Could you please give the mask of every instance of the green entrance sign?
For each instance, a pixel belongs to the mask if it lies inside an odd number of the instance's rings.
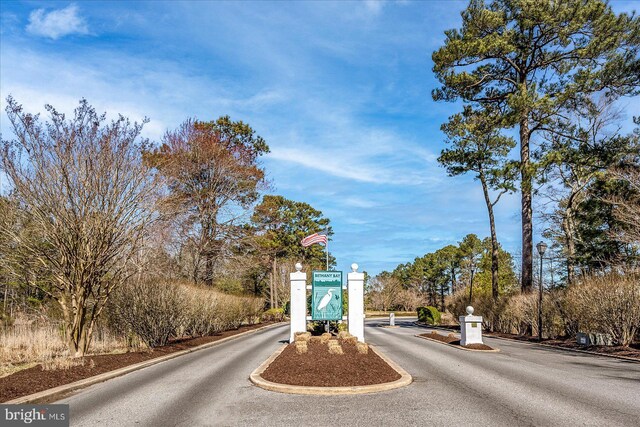
[[[312,276],[312,320],[342,320],[342,271],[313,271]]]

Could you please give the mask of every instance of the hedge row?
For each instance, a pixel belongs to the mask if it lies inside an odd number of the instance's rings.
[[[185,336],[192,337],[212,335],[225,330],[234,329],[245,323],[251,324],[259,322],[263,307],[263,302],[260,298],[232,296],[211,289],[199,287],[188,284],[169,281],[154,281],[148,280],[129,283],[119,288],[112,294],[107,310],[107,326],[115,332],[126,335],[134,334],[150,347],[165,346],[171,339]]]

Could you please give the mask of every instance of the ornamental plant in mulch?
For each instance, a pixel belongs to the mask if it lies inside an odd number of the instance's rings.
[[[347,333],[342,332],[336,337],[328,334],[318,337],[313,337],[309,334],[301,334],[296,336],[296,341],[286,347],[261,375],[266,380],[277,383],[292,385],[328,387],[372,385],[395,381],[401,378],[399,374],[364,343],[358,341]]]
[[[432,339],[448,344],[454,345],[461,346],[460,339],[455,334],[451,333],[445,336],[436,332],[428,332],[430,333],[420,334],[420,336]],[[463,347],[466,348],[476,350],[494,350],[493,348],[487,345],[483,344],[470,344]]]

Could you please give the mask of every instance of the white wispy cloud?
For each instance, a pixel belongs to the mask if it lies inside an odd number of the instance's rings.
[[[373,14],[379,14],[385,6],[386,0],[365,0],[364,3],[365,6],[368,11]]]
[[[71,4],[65,8],[46,12],[45,9],[37,9],[31,12],[29,19],[29,23],[26,28],[27,32],[36,35],[50,38],[54,40],[72,34],[88,34],[89,30],[86,21],[80,16],[78,7],[74,4]]]

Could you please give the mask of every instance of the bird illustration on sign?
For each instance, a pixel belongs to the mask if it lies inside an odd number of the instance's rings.
[[[322,310],[326,309],[327,306],[331,300],[333,294],[332,294],[334,290],[333,289],[329,289],[325,295],[323,297],[317,307],[317,310]]]

